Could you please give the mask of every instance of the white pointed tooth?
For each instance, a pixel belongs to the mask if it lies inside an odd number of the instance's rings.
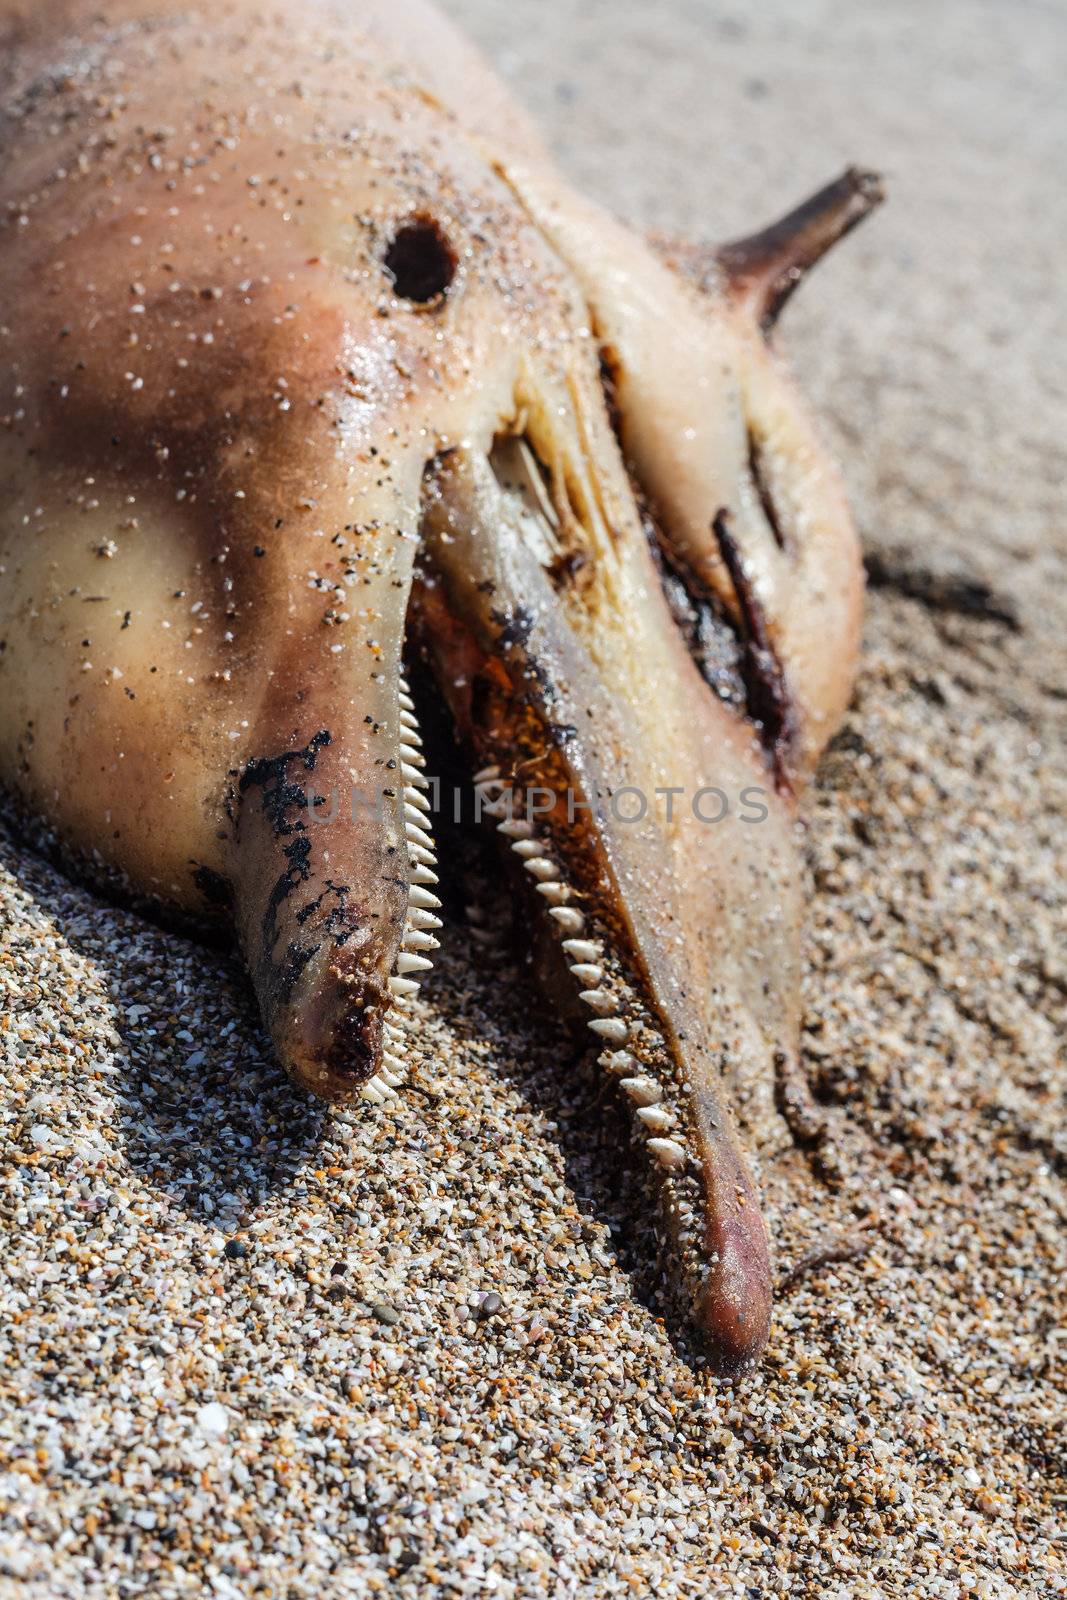
[[[377,1076],[364,1083],[361,1092],[363,1097],[375,1103],[383,1103],[386,1096]]]
[[[656,1080],[647,1076],[638,1076],[621,1080],[621,1087],[637,1106],[647,1106],[655,1104],[662,1099],[662,1088]]]
[[[506,816],[510,809],[510,799],[505,795],[495,799],[489,798],[483,798],[481,809],[483,813],[493,819]]]
[[[510,846],[511,850],[523,860],[535,858],[540,854],[542,847],[537,840],[528,838],[518,838]],[[501,831],[510,824],[505,823],[499,825]]]
[[[481,769],[473,775],[473,783],[476,785],[487,783],[500,777],[500,770],[498,765],[492,764]]]
[[[406,791],[404,801],[404,815],[418,826],[425,826],[425,818],[430,810],[430,804],[424,793],[417,791]]]
[[[430,934],[413,928],[407,928],[404,934],[402,943],[405,948],[413,950],[430,950],[439,948],[439,941]]]
[[[636,1115],[653,1134],[663,1134],[669,1131],[674,1122],[673,1114],[665,1108],[659,1105],[646,1105],[637,1108]]]
[[[387,1069],[394,1074],[403,1074],[406,1070],[404,1062],[396,1055],[388,1050],[384,1050],[382,1056],[383,1066],[382,1070]]]
[[[546,882],[558,879],[560,875],[560,870],[556,863],[544,856],[526,859],[524,865],[526,871],[542,882]]]
[[[658,1137],[647,1140],[647,1148],[663,1166],[669,1169],[677,1168],[684,1164],[686,1157],[686,1152],[684,1147],[673,1139]]]
[[[419,985],[416,981],[393,973],[388,980],[390,991],[394,997],[402,999],[410,997],[418,992]]]
[[[420,864],[411,871],[410,878],[409,902],[420,909],[437,909],[440,905],[440,901],[421,886],[438,882],[437,876],[426,865]]]
[[[436,857],[432,849],[409,839],[407,843],[408,856],[412,862],[430,867],[436,866]]]
[[[433,839],[425,829],[416,828],[408,821],[406,825],[405,839],[409,846],[432,854],[433,846]]]
[[[409,905],[406,919],[409,927],[413,929],[440,929],[443,925],[442,921],[428,910],[420,908],[414,904],[409,895]]]
[[[618,1010],[618,1002],[610,992],[602,989],[592,988],[581,991],[580,998],[588,1007],[602,1016],[610,1016]]]
[[[415,713],[415,707],[410,695],[407,691],[406,687],[401,686],[398,696],[398,700],[401,708],[411,714]]]
[[[588,1027],[610,1043],[620,1045],[624,1043],[629,1034],[628,1025],[618,1017],[606,1017],[589,1020]]]
[[[550,902],[555,907],[562,907],[570,892],[566,885],[557,881],[538,882],[535,887],[537,892]]]
[[[420,791],[428,789],[428,781],[423,772],[402,754],[401,761],[401,772],[406,784]]]
[[[606,1052],[599,1057],[599,1064],[612,1073],[622,1076],[631,1075],[639,1064],[629,1052],[622,1050],[612,1052]]]
[[[409,712],[402,710],[399,717],[400,726],[404,730],[402,736],[405,742],[413,745],[417,748],[421,748],[422,741],[417,722]]]
[[[506,837],[516,840],[530,841],[535,833],[532,825],[526,820],[519,818],[510,818],[498,824],[497,831]]]
[[[555,919],[563,931],[569,934],[579,935],[584,931],[585,919],[581,912],[572,906],[566,905],[557,905],[550,908],[549,915]]]
[[[588,963],[595,962],[601,954],[601,947],[597,942],[578,939],[567,939],[562,942],[562,947],[565,953],[573,960],[580,963]]]
[[[401,950],[397,957],[396,964],[396,973],[403,975],[431,970],[432,962],[424,957],[417,954]]]
[[[570,966],[570,971],[577,981],[589,988],[594,988],[599,984],[603,974],[603,969],[597,965],[582,963],[577,963]]]
[[[384,1065],[379,1069],[378,1078],[391,1090],[395,1090],[403,1081],[402,1077],[390,1071]]]

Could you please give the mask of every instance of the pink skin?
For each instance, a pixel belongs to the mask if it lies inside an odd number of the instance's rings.
[[[50,824],[72,857],[165,913],[231,926],[279,1057],[299,1082],[333,1100],[377,1082],[397,1029],[429,880],[412,791],[412,721],[400,685],[413,579],[425,653],[477,762],[542,761],[590,804],[619,788],[697,782],[766,792],[762,828],[713,831],[688,814],[545,833],[656,1033],[647,1057],[677,1093],[675,1133],[648,1146],[673,1219],[692,1211],[681,1284],[716,1367],[733,1374],[758,1357],[771,1317],[767,1234],[730,1110],[737,1091],[797,1051],[799,975],[795,795],[838,719],[852,683],[862,591],[858,551],[838,482],[764,333],[800,273],[878,198],[870,179],[846,178],[780,225],[720,253],[651,246],[566,189],[530,127],[476,53],[430,8],[328,0],[172,5],[169,0],[106,0],[91,19],[75,0],[0,0],[5,87],[3,214],[27,219],[2,235],[0,286],[19,312],[0,337],[0,565],[0,780]],[[668,569],[739,657],[739,697],[727,705],[703,677],[664,595]],[[305,816],[301,793],[357,787],[384,800],[321,830]],[[501,448],[521,445],[541,486],[532,510],[497,474]]]

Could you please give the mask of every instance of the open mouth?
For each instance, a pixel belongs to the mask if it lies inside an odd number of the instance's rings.
[[[190,178],[189,225],[174,230],[168,178],[125,145],[103,141],[84,184],[43,190],[39,213],[9,246],[8,282],[29,313],[13,336],[9,480],[22,495],[5,548],[3,774],[84,858],[103,859],[156,905],[225,922],[237,935],[277,1056],[297,1081],[324,1097],[386,1100],[400,1088],[412,1050],[411,1007],[440,931],[434,785],[404,664],[433,681],[531,936],[554,953],[553,970],[632,1122],[659,1188],[673,1278],[720,1371],[751,1363],[766,1339],[771,1301],[768,1243],[732,1111],[798,1045],[800,900],[794,796],[848,699],[863,578],[842,492],[764,335],[801,273],[880,198],[876,180],[852,171],[772,229],[718,252],[646,243],[564,188],[546,163],[469,137],[436,104],[372,73],[360,78],[361,126],[352,128],[353,89],[324,55],[310,91],[259,133],[258,84],[233,57],[226,92],[249,112],[244,136],[213,146],[219,185]],[[200,150],[206,105],[225,99],[209,40],[158,56],[150,36],[112,41],[162,93],[191,150]],[[92,306],[75,317],[51,288],[72,236],[100,255]],[[58,119],[38,129],[64,172],[77,124]],[[111,226],[117,185],[137,226]],[[90,76],[75,100],[81,117],[97,117]],[[52,115],[36,92],[26,103],[29,122]]]
[[[329,874],[328,814],[336,808],[309,746],[286,754],[274,791],[259,790],[288,863],[263,916],[291,900],[287,946],[273,924],[244,939],[272,1030],[288,1066],[317,1093],[387,1099],[402,1083],[411,1041],[406,1013],[431,962],[440,923],[433,821],[435,776],[426,770],[417,711],[399,655],[433,682],[473,781],[472,805],[494,839],[533,941],[555,945],[555,982],[565,981],[601,1067],[630,1111],[660,1193],[672,1281],[720,1371],[736,1372],[755,1359],[767,1336],[771,1307],[770,1257],[756,1189],[739,1145],[730,1108],[748,1080],[796,1057],[799,899],[793,791],[807,764],[821,659],[780,603],[782,586],[805,581],[809,480],[789,463],[755,388],[738,431],[732,475],[702,482],[707,525],[697,530],[641,458],[639,360],[622,327],[598,361],[559,374],[527,356],[506,417],[486,439],[448,442],[422,470],[417,550],[403,625],[396,629],[396,686],[383,660],[380,715],[364,717],[380,753],[361,767],[380,773],[378,850],[364,870],[384,885],[385,911],[368,916]],[[809,234],[837,237],[874,198],[852,174],[801,212],[795,259],[817,255]],[[785,248],[774,232],[732,252],[742,292],[780,302],[797,275],[760,254]],[[430,282],[425,262],[403,256],[394,270]],[[346,757],[334,751],[332,784]]]
[[[658,1188],[674,1285],[722,1371],[735,1371],[752,1359],[765,1340],[770,1312],[770,1269],[756,1190],[736,1146],[715,1068],[705,1070],[701,1046],[687,1027],[686,975],[670,945],[686,939],[690,910],[679,891],[671,839],[677,810],[703,795],[702,827],[720,826],[732,799],[726,788],[683,770],[664,786],[673,821],[663,814],[664,795],[651,793],[650,776],[664,764],[635,760],[638,741],[558,597],[574,587],[589,605],[594,557],[573,532],[574,516],[525,436],[499,437],[485,463],[441,457],[426,470],[421,549],[409,610],[407,651],[431,674],[471,773],[473,807],[497,842],[503,871],[534,942],[554,944],[559,957],[551,981],[569,983],[571,1007],[583,1014],[592,1050],[634,1120]],[[399,701],[404,814],[412,892],[383,1027],[381,1066],[364,1087],[373,1098],[396,1091],[404,1070],[404,1015],[430,962],[439,913],[431,796],[415,706],[405,680]],[[755,755],[748,785],[731,797],[765,818],[762,796],[775,788],[773,736],[761,772]],[[744,656],[753,646],[722,616],[714,619],[720,645],[738,665],[730,693],[745,692]],[[659,876],[662,920],[648,912],[644,885]]]

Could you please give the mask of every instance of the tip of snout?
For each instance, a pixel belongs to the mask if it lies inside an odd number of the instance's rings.
[[[718,1375],[730,1378],[740,1376],[756,1364],[767,1342],[772,1312],[772,1294],[768,1256],[765,1239],[761,1250],[745,1260],[725,1266],[721,1260],[695,1309],[696,1319],[713,1368]]]
[[[343,1103],[358,1097],[364,1086],[376,1076],[382,1061],[384,1016],[387,1000],[375,978],[351,970],[344,973],[333,973],[324,985],[309,985],[305,993],[294,997],[282,1016],[276,1017],[273,1032],[275,1050],[284,1068],[297,1083],[315,1096],[330,1103]]]
[[[707,1243],[710,1271],[693,1311],[715,1371],[721,1376],[734,1377],[755,1365],[767,1341],[772,1311],[773,1292],[768,1242],[755,1188],[743,1162],[734,1149],[723,1142],[710,1153],[705,1170],[708,1181]]]

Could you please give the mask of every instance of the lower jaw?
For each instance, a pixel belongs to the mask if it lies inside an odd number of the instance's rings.
[[[420,693],[420,703],[442,696],[454,736],[475,764],[474,783],[480,810],[509,863],[508,876],[532,925],[532,945],[543,952],[538,971],[557,996],[568,989],[568,1008],[597,1052],[598,1065],[629,1110],[636,1145],[643,1150],[666,1240],[663,1266],[671,1300],[696,1329],[715,1369],[728,1376],[752,1364],[765,1342],[770,1314],[770,1273],[766,1240],[753,1185],[720,1117],[710,1138],[696,1132],[691,1087],[627,951],[624,918],[606,898],[592,838],[558,800],[554,811],[528,816],[524,788],[531,781],[562,796],[567,776],[537,714],[519,703],[504,667],[481,650],[469,629],[447,612],[440,589],[419,583],[412,600],[410,646],[427,663],[438,690]]]

